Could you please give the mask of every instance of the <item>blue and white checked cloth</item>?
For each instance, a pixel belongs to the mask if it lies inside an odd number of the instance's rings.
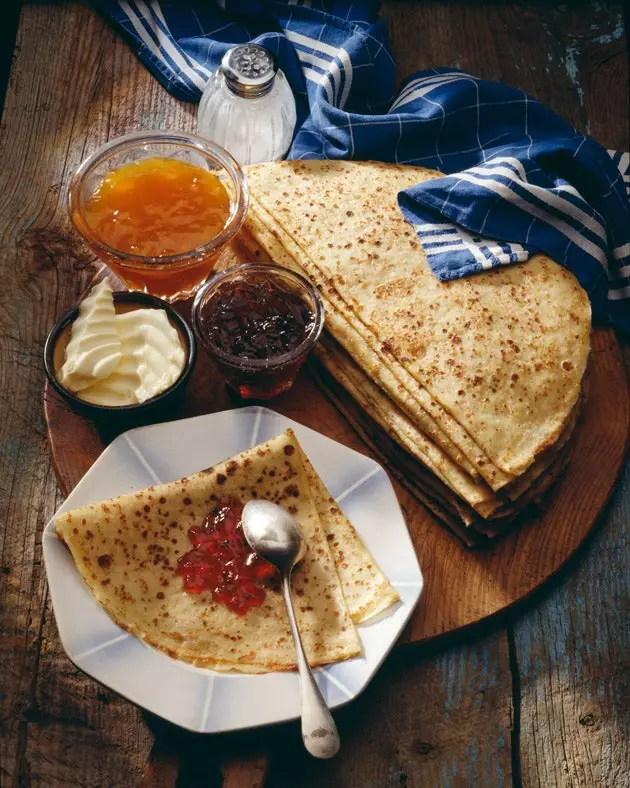
[[[208,78],[230,46],[252,40],[274,52],[292,87],[298,106],[298,128],[288,158],[341,158],[370,159],[426,166],[448,174],[399,193],[399,205],[406,219],[413,224],[434,273],[443,281],[497,266],[523,261],[539,250],[571,269],[590,296],[596,320],[630,330],[630,164],[628,154],[609,151],[575,131],[567,122],[520,90],[482,80],[454,69],[430,69],[407,79],[396,95],[394,65],[383,24],[377,19],[377,1],[310,0],[279,2],[236,0],[186,2],[147,0],[105,1],[104,11],[121,27],[137,54],[169,91],[183,100],[198,101]]]

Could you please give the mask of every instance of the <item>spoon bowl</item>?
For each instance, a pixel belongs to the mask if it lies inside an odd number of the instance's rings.
[[[315,757],[326,759],[333,757],[339,751],[340,741],[335,723],[316,683],[304,652],[291,598],[291,572],[296,563],[303,558],[306,550],[305,540],[297,522],[285,509],[269,501],[253,500],[244,505],[242,516],[242,526],[245,537],[252,550],[272,564],[281,572],[282,590],[296,651],[301,693],[302,736],[305,747]]]
[[[294,518],[283,508],[269,501],[263,500],[253,500],[246,504],[243,511],[242,521],[244,534],[250,547],[263,558],[278,568],[281,572],[287,567],[291,568],[303,558],[305,551],[305,543],[300,527]]]

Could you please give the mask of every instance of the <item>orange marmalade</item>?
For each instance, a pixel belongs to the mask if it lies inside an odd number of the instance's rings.
[[[152,157],[125,164],[107,173],[83,206],[82,217],[88,242],[93,239],[110,246],[112,254],[98,247],[94,249],[131,288],[169,297],[192,292],[207,276],[211,270],[218,251],[209,256],[201,253],[182,263],[130,261],[125,254],[157,258],[187,253],[205,245],[220,233],[226,225],[230,214],[230,197],[221,180],[211,172],[179,159]]]

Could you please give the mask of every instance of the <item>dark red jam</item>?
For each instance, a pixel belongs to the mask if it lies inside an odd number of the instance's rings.
[[[205,325],[209,340],[223,352],[244,360],[260,359],[267,360],[290,352],[299,347],[313,327],[314,315],[299,295],[292,291],[277,278],[260,276],[250,281],[227,282],[221,285],[209,305]]]
[[[246,281],[242,278],[219,282],[204,304],[200,319],[200,329],[203,342],[225,380],[242,398],[266,400],[290,388],[312,344],[307,338],[312,337],[317,320],[316,315],[310,304],[283,276],[264,271],[249,272]]]
[[[195,594],[210,591],[214,599],[239,615],[245,615],[250,608],[262,605],[266,596],[265,585],[270,586],[268,581],[277,579],[278,573],[273,565],[261,558],[251,550],[244,536],[241,523],[243,507],[238,501],[224,497],[207,516],[201,525],[192,526],[187,533],[194,548],[182,556],[178,560],[177,574],[182,575],[184,591]]]

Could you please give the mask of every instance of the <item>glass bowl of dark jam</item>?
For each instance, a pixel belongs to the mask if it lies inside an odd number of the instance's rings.
[[[284,268],[272,264],[246,263],[216,274],[198,292],[193,305],[193,322],[198,338],[229,385],[244,399],[266,400],[290,388],[306,357],[319,338],[324,324],[324,306],[318,292],[305,278]]]

